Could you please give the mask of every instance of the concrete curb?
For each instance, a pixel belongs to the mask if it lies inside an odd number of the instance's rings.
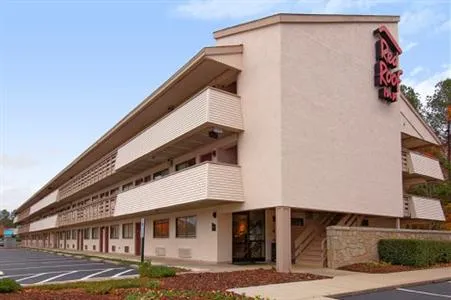
[[[116,277],[115,278],[109,277],[103,277],[89,278],[91,279],[80,281],[82,280],[74,280],[62,281],[48,282],[40,284],[22,284],[23,287],[29,287],[45,285],[51,285],[66,284],[70,283],[91,282],[100,282],[108,280],[114,280],[133,279],[139,277],[139,275],[124,275],[126,276]]]
[[[449,281],[451,280],[451,276],[448,277],[439,279],[431,280],[425,280],[407,283],[405,284],[400,284],[382,287],[378,288],[366,289],[361,290],[347,293],[343,293],[330,295],[325,295],[324,297],[338,298],[345,297],[353,296],[363,294],[378,292],[386,291],[398,288],[405,287],[409,287],[418,285],[422,285],[438,283]]]

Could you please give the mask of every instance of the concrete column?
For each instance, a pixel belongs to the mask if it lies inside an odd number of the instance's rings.
[[[401,225],[400,227],[400,218],[396,218],[396,229],[400,229]]]
[[[266,247],[265,255],[266,253],[266,258],[265,258],[267,262],[271,262],[272,258],[272,243],[275,242],[275,225],[274,223],[275,213],[274,209],[266,209],[265,212],[265,249]]]
[[[276,207],[276,268],[278,272],[284,272],[286,273],[291,271],[291,209],[288,207]]]

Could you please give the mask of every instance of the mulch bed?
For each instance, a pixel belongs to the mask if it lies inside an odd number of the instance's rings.
[[[257,269],[255,270],[235,271],[231,272],[211,273],[199,273],[183,274],[173,277],[165,278],[161,280],[161,288],[168,289],[191,290],[207,291],[216,290],[225,290],[233,288],[255,286],[282,283],[300,281],[306,281],[330,278],[328,277],[304,273],[279,273],[273,270],[265,269]]]
[[[348,271],[368,273],[391,273],[396,272],[411,271],[425,269],[436,268],[440,268],[451,267],[451,263],[443,264],[439,264],[431,266],[423,267],[406,266],[400,265],[381,264],[375,263],[357,263],[341,267],[338,269]]]
[[[231,288],[254,286],[289,282],[325,279],[329,277],[303,273],[279,273],[274,270],[262,269],[253,270],[213,273],[186,273],[171,277],[161,279],[159,289],[166,290],[214,291],[224,291]],[[85,300],[102,299],[115,300],[124,299],[126,295],[135,292],[145,292],[150,289],[144,288],[137,288],[133,289],[120,289],[114,290],[112,294],[106,295],[93,295],[89,294],[82,289],[76,289],[52,291],[33,289],[25,289],[19,293],[9,294],[0,294],[0,300],[16,300],[20,299],[33,300]],[[202,299],[199,297],[190,297],[190,299]],[[173,299],[179,299],[175,297]]]

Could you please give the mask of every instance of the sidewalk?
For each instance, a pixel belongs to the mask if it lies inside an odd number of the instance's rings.
[[[331,279],[288,283],[242,288],[229,290],[241,294],[245,293],[248,296],[260,296],[265,298],[281,300],[321,299],[327,299],[328,296],[348,294],[374,290],[391,288],[418,283],[430,282],[444,280],[451,280],[451,268],[439,268],[432,269],[383,274],[377,274],[355,273],[353,275],[337,276]]]

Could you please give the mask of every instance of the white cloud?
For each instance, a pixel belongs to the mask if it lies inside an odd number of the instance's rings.
[[[418,66],[416,67],[411,71],[409,75],[410,77],[414,77],[415,76],[425,70],[424,69],[422,66]]]
[[[430,76],[423,80],[416,80],[411,77],[407,78],[408,79],[403,80],[403,84],[413,87],[416,92],[420,94],[422,101],[424,101],[427,96],[433,95],[435,89],[435,85],[439,82],[447,78],[451,78],[451,68],[449,65],[446,69],[436,73]]]
[[[403,51],[403,52],[407,52],[418,45],[418,42],[409,42],[404,46],[402,47]]]
[[[181,4],[176,7],[176,11],[181,14],[190,17],[207,20],[214,19],[230,19],[246,17],[268,12],[274,9],[280,4],[284,2],[284,0],[265,0],[267,1],[249,0],[242,1],[238,0],[191,0]]]
[[[401,33],[407,35],[416,34],[427,28],[434,26],[443,21],[445,16],[441,13],[437,11],[430,7],[423,7],[413,11],[407,11],[402,14],[399,26]]]
[[[451,31],[451,19],[448,19],[448,20],[442,23],[436,30],[437,32],[450,31]]]
[[[34,166],[38,163],[30,157],[29,157],[22,155],[17,155],[13,156],[5,154],[1,154],[0,157],[0,167],[4,168],[13,169],[20,169],[29,168]]]

